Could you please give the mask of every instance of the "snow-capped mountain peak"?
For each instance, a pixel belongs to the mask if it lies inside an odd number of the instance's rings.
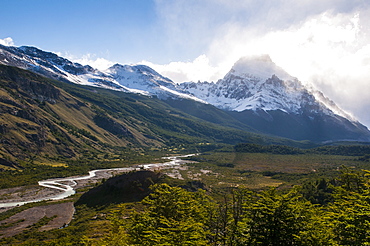
[[[44,51],[34,47],[25,46],[19,47],[6,46],[0,45],[0,64],[14,66],[29,70],[50,78],[57,79],[62,81],[116,90],[132,93],[136,93],[150,96],[155,95],[161,98],[172,97],[178,97],[195,98],[183,92],[176,91],[176,84],[169,79],[161,75],[149,67],[144,65],[133,65],[135,66],[115,64],[105,71],[100,71],[87,65],[85,66],[70,61],[53,53]],[[162,89],[165,87],[169,89]]]
[[[238,60],[224,78],[214,83],[205,82],[201,83],[190,82],[179,85],[191,93],[195,96],[217,107],[228,110],[241,112],[245,110],[251,110],[256,111],[260,110],[267,111],[279,110],[287,113],[298,114],[306,113],[309,111],[316,114],[321,113],[328,115],[339,115],[353,121],[355,120],[344,112],[334,103],[318,92],[305,87],[298,79],[291,76],[285,71],[274,63],[268,55],[261,55],[263,56],[245,57]]]
[[[174,87],[175,83],[169,79],[161,75],[151,68],[147,66],[143,65],[124,65],[116,64],[106,70],[105,72],[113,76],[114,79],[118,81],[121,85],[128,86],[132,86],[137,87],[134,89],[144,89],[148,87],[159,86],[161,85],[165,86]],[[132,84],[129,82],[133,82]]]
[[[129,92],[138,93],[145,95],[155,95],[160,98],[165,99],[169,97],[176,98],[184,98],[198,101],[203,103],[207,103],[206,102],[197,98],[190,94],[181,90],[173,81],[161,75],[151,68],[145,65],[124,65],[116,64],[106,70],[105,73],[110,75],[114,81],[128,90]]]
[[[53,53],[44,51],[34,47],[14,47],[0,45],[0,64],[10,65],[29,70],[50,78],[62,81],[122,91],[130,93],[137,93],[149,96],[155,96],[161,99],[189,99],[210,104],[227,111],[230,116],[255,129],[265,133],[301,140],[310,139],[317,141],[338,140],[346,139],[369,140],[370,136],[368,129],[342,110],[333,102],[318,91],[308,88],[275,64],[268,55],[240,58],[224,78],[216,82],[192,82],[177,84],[145,65],[124,65],[116,64],[104,71],[72,62]]]
[[[281,68],[276,65],[271,59],[269,55],[259,55],[261,56],[256,56],[244,57],[240,58],[234,65],[230,71],[225,77],[226,79],[228,76],[247,77],[253,77],[264,81],[270,78],[274,75],[283,80],[293,80],[295,79],[291,76]]]
[[[161,75],[151,68],[144,65],[124,65],[116,64],[104,71],[100,71],[91,67],[72,62],[53,53],[44,51],[34,47],[22,46],[23,47],[0,46],[0,63],[15,66],[34,71],[48,77],[80,84],[101,87],[146,95],[155,95],[162,99],[171,98],[187,98],[210,104],[220,108],[232,111],[257,110],[280,110],[284,112],[298,114],[309,108],[313,112],[325,112],[325,114],[337,114],[351,120],[354,120],[331,101],[317,91],[308,90],[296,79],[275,64],[268,55],[245,57],[238,60],[224,78],[215,83],[204,82],[200,83],[189,82],[178,85],[169,79]]]

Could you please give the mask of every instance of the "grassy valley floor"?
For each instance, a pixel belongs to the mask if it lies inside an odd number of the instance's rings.
[[[367,159],[360,156],[346,155],[328,155],[313,153],[293,154],[247,153],[231,151],[223,152],[207,152],[199,155],[185,158],[195,162],[173,168],[161,169],[161,173],[166,174],[161,182],[169,183],[173,186],[180,186],[190,190],[201,188],[206,189],[207,193],[217,201],[222,199],[226,191],[237,187],[257,191],[265,190],[271,187],[276,187],[280,190],[287,190],[296,185],[303,185],[309,182],[314,182],[321,179],[332,180],[340,174],[344,166],[351,170],[370,170],[370,163]],[[97,179],[78,184],[78,194],[61,202],[42,202],[38,204],[30,204],[15,208],[1,213],[1,226],[0,233],[2,238],[0,243],[4,245],[61,245],[73,242],[77,245],[84,245],[83,241],[89,242],[88,245],[93,245],[109,235],[114,227],[111,216],[123,206],[130,210],[142,211],[143,205],[138,201],[129,201],[121,203],[102,203],[98,206],[90,206],[82,202],[77,203],[75,212],[70,206],[80,200],[80,196],[95,187],[103,185],[102,181],[109,179],[113,174],[98,177]],[[3,200],[20,198],[42,192],[36,185],[2,190],[1,196]],[[62,227],[57,220],[69,225],[67,228],[58,229]],[[72,211],[74,219],[68,222]],[[60,211],[65,211],[64,216],[61,216]],[[41,238],[44,243],[38,243]],[[99,195],[93,199],[100,199]],[[51,210],[55,213],[46,212]]]

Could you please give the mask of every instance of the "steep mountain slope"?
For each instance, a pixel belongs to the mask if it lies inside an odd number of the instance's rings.
[[[115,119],[89,104],[69,94],[57,87],[49,80],[35,74],[11,67],[0,65],[0,124],[1,154],[23,159],[31,156],[45,154],[53,156],[74,157],[81,155],[83,150],[92,151],[99,151],[105,149],[104,144],[125,146],[130,143],[157,144],[155,140],[148,140],[134,129],[126,122]]]
[[[270,56],[260,56],[262,57],[243,58],[236,62],[232,68],[223,79],[215,83],[211,82],[196,83],[192,82],[188,83],[183,83],[179,86],[213,105],[226,110],[238,111],[251,110],[262,110],[266,111],[271,110],[280,110],[285,112],[299,114],[305,110],[321,112],[332,116],[333,112],[330,107],[326,106],[322,103],[299,81],[296,78],[292,77],[270,60]],[[347,117],[347,115],[334,104],[339,114]],[[322,96],[320,100],[326,100]],[[332,102],[326,105],[332,105]]]
[[[149,67],[144,65],[137,65],[133,66],[116,64],[104,71],[112,77],[112,79],[122,86],[129,89],[126,90],[130,92],[151,96],[154,95],[162,99],[173,98],[181,98],[190,99],[198,101],[202,101],[197,98],[193,96],[183,92],[179,90],[176,84],[168,78],[164,77]]]
[[[284,143],[290,145],[303,145],[288,140],[272,138],[228,127],[224,127],[189,115],[178,110],[161,100],[134,94],[66,83],[48,79],[31,72],[8,66],[0,65],[0,161],[23,159],[31,158],[35,156],[49,158],[59,157],[78,158],[88,153],[92,154],[116,152],[118,148],[137,148],[188,147],[195,144],[201,148],[210,144],[223,143],[235,144],[240,142],[277,143]],[[219,110],[214,108],[214,113]]]
[[[298,140],[306,139],[316,141],[360,140],[365,141],[370,141],[370,134],[369,130],[342,110],[320,92],[308,89],[299,81],[274,64],[268,56],[243,58],[238,61],[224,78],[214,83],[205,82],[199,83],[190,82],[181,84],[182,89],[188,91],[197,97],[217,107],[227,110],[231,116],[252,127],[262,132]]]
[[[0,63],[6,65],[15,66],[20,68],[29,70],[47,77],[49,78],[56,79],[61,81],[70,82],[114,89],[123,89],[103,73],[89,66],[83,66],[80,64],[72,62],[53,53],[43,51],[34,47],[23,46],[21,47],[0,46]]]
[[[140,65],[133,66],[116,64],[105,71],[100,71],[89,66],[83,66],[77,63],[74,63],[51,52],[46,52],[34,47],[23,46],[21,47],[11,47],[0,45],[0,64],[15,66],[20,68],[29,70],[44,76],[61,81],[110,89],[132,93],[136,93],[151,96],[155,95],[160,98],[168,98],[170,97],[191,99],[201,101],[191,95],[178,89],[176,84],[169,79],[162,76],[148,66]]]
[[[274,135],[297,140],[311,140],[316,142],[345,140],[370,141],[370,133],[368,129],[345,112],[320,92],[306,87],[299,81],[288,74],[282,69],[272,62],[269,56],[264,56],[239,59],[225,77],[215,83],[205,82],[176,84],[147,66],[139,65],[132,66],[116,64],[105,71],[101,71],[69,61],[55,54],[32,47],[8,47],[0,45],[0,63],[26,69],[50,78],[54,78],[64,82],[68,82],[159,98],[172,107],[198,118],[214,123],[243,130]],[[218,111],[209,105],[215,106],[224,111]],[[197,102],[203,103],[202,107]]]

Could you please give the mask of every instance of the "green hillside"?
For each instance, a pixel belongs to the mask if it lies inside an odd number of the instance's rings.
[[[346,144],[336,143],[331,146],[316,146],[309,142],[300,142],[262,135],[212,106],[189,101],[161,100],[134,94],[70,84],[48,79],[14,67],[0,66],[0,188],[16,187],[14,197],[21,197],[40,180],[55,177],[66,177],[74,175],[86,175],[87,171],[100,168],[131,166],[137,163],[149,163],[160,161],[159,157],[169,153],[191,152],[199,151],[203,154],[187,158],[195,162],[178,168],[166,169],[166,173],[143,170],[115,176],[107,180],[103,178],[96,183],[87,183],[76,189],[77,194],[61,201],[46,201],[18,206],[1,213],[0,245],[259,245],[338,245],[366,245],[369,239],[369,171],[358,171],[369,168],[369,145],[361,143]],[[55,219],[66,217],[68,207],[73,218],[70,222],[47,231],[42,229]],[[42,211],[47,208],[55,212],[48,217],[43,213],[32,223],[36,210]],[[10,233],[24,223],[30,223],[15,235]],[[23,219],[11,220],[12,215],[27,214]],[[170,173],[179,173],[182,179],[172,179]],[[3,193],[2,197],[5,201],[11,194]]]
[[[0,65],[0,134],[1,144],[0,157],[2,168],[15,166],[21,160],[40,159],[48,161],[59,160],[64,158],[77,159],[90,155],[97,156],[108,153],[116,153],[118,148],[127,150],[150,149],[154,150],[173,149],[185,149],[189,151],[201,151],[205,148],[211,149],[218,145],[243,143],[241,142],[265,144],[269,143],[305,146],[306,144],[283,139],[279,139],[241,130],[246,127],[228,117],[224,117],[223,112],[210,105],[197,104],[184,100],[176,104],[189,105],[199,111],[182,110],[169,101],[162,101],[155,98],[103,89],[66,83],[48,79],[30,72],[13,67]],[[206,116],[205,111],[210,112]]]

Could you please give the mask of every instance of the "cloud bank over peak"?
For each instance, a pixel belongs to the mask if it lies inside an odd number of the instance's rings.
[[[68,59],[81,64],[84,65],[89,65],[94,68],[101,70],[105,70],[115,64],[115,62],[111,61],[101,57],[97,57],[97,55],[93,54],[86,54],[81,57],[79,57],[69,54],[70,53],[65,54],[59,53],[58,55],[65,57]]]
[[[174,3],[158,0],[157,3],[160,14],[166,22],[168,39],[174,39],[177,50],[185,50],[196,42],[200,43],[199,49],[205,62],[199,65],[198,57],[191,62],[186,63],[187,69],[177,68],[174,64],[181,66],[181,62],[158,66],[157,70],[178,82],[182,80],[216,80],[223,77],[240,57],[261,54],[269,54],[273,61],[293,76],[298,78],[304,83],[311,83],[317,88],[322,91],[344,109],[351,112],[361,121],[370,127],[370,115],[366,113],[370,105],[370,101],[367,95],[370,90],[370,84],[368,80],[370,73],[370,2],[355,0],[326,0],[320,1],[306,0],[302,1],[284,0],[271,1],[239,0],[205,0],[201,1],[189,0],[180,0]],[[179,75],[179,70],[181,75],[176,79],[170,75]],[[207,72],[201,71],[200,67],[205,68]]]
[[[207,56],[203,54],[199,56],[192,61],[186,62],[172,62],[163,65],[155,64],[149,61],[143,61],[140,63],[151,67],[164,76],[168,77],[172,80],[177,83],[193,81],[212,81],[217,80],[224,75],[224,69],[219,67],[212,66]]]
[[[8,38],[0,39],[0,44],[6,46],[14,46],[14,43],[12,38],[10,37],[6,37]]]
[[[370,69],[370,1],[362,0],[273,0],[178,0],[174,1],[162,0],[134,1],[136,5],[123,1],[111,1],[115,4],[98,3],[89,5],[98,15],[91,18],[91,12],[85,11],[87,6],[76,0],[76,7],[82,14],[70,22],[59,22],[57,17],[44,22],[46,17],[30,18],[35,14],[28,10],[33,4],[19,6],[19,11],[8,16],[9,20],[16,18],[30,21],[27,22],[11,22],[3,28],[3,32],[13,34],[22,45],[39,40],[38,46],[49,50],[62,51],[61,55],[73,61],[103,70],[118,62],[122,64],[142,63],[151,66],[158,72],[178,83],[186,81],[216,81],[224,76],[241,57],[255,55],[268,54],[274,63],[304,83],[311,83],[334,101],[342,108],[353,113],[360,121],[370,126],[370,115],[367,111],[370,106],[370,101],[368,97]],[[76,25],[81,18],[89,19],[95,28],[87,30],[85,25]],[[4,17],[15,6],[11,1],[2,8]],[[12,38],[3,35],[0,44],[15,45]],[[38,9],[44,13],[51,13],[49,5],[40,5]],[[70,8],[66,6],[60,13],[61,17],[69,14]],[[32,27],[45,25],[50,28],[31,29]],[[115,8],[104,9],[103,5]],[[33,30],[28,33],[24,30]],[[124,9],[126,14],[121,14]],[[23,23],[21,28],[18,23]],[[50,31],[55,31],[52,36]]]

